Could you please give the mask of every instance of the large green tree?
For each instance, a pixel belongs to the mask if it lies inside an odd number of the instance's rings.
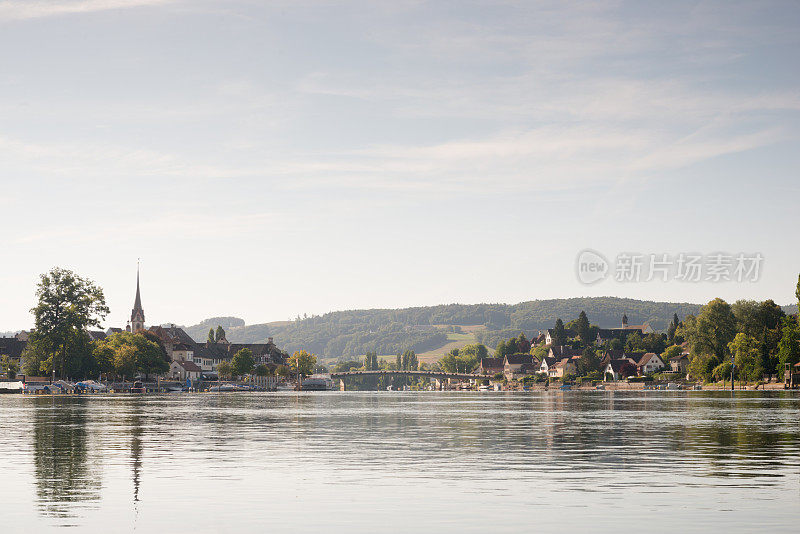
[[[97,327],[109,312],[102,289],[92,281],[81,277],[69,270],[56,267],[50,271],[41,275],[36,292],[38,304],[31,310],[34,316],[35,327],[29,338],[30,350],[28,355],[35,359],[34,364],[38,363],[39,371],[49,372],[54,371],[62,378],[69,374],[82,377],[93,370],[91,360],[91,345],[86,331],[88,327]]]
[[[552,337],[552,346],[561,346],[566,344],[567,337],[563,322],[560,318],[557,318],[555,324]]]
[[[741,380],[750,381],[758,381],[763,377],[764,371],[761,362],[761,350],[760,345],[757,339],[744,333],[739,332],[735,337],[733,341],[729,343],[729,350],[734,356],[734,361],[736,368],[735,372]]]
[[[693,354],[703,354],[712,355],[716,360],[714,367],[723,361],[729,353],[728,345],[734,338],[736,334],[736,319],[730,305],[720,298],[716,298],[703,307],[697,317],[695,327],[689,338],[690,347]]]
[[[669,342],[675,342],[675,335],[680,324],[677,313],[675,313],[671,322],[667,330],[667,337]]]
[[[584,376],[597,371],[601,371],[601,360],[598,356],[595,348],[590,346],[584,349],[577,365],[577,370],[579,374]]]
[[[777,357],[778,361],[777,372],[780,377],[784,379],[784,371],[787,363],[792,366],[800,361],[800,325],[798,325],[798,321],[791,317],[786,317],[783,321],[782,336],[778,344],[778,352]]]
[[[374,352],[367,352],[364,358],[364,370],[378,370],[379,368],[377,353],[373,351]]]
[[[146,378],[151,374],[163,374],[169,370],[169,363],[166,358],[164,350],[158,343],[142,333],[119,332],[95,343],[93,349],[94,358],[106,372],[113,368],[113,372],[121,376],[131,377],[137,373],[143,374]]]
[[[248,348],[243,348],[234,355],[231,361],[234,374],[238,376],[241,376],[252,373],[255,363],[252,351]]]
[[[584,347],[588,346],[592,342],[591,335],[591,326],[588,319],[587,315],[585,311],[581,311],[575,324],[575,330],[580,338],[581,342]]]
[[[289,365],[292,371],[299,376],[303,376],[310,375],[315,368],[317,359],[315,355],[311,354],[304,350],[295,351],[289,360]]]

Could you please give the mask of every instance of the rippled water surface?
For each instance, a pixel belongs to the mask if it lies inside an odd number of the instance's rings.
[[[328,393],[207,394],[136,397],[40,397],[0,396],[3,420],[0,463],[0,517],[8,532],[60,530],[67,526],[82,532],[224,532],[240,531],[314,532],[390,532],[669,531],[800,531],[800,397],[794,393],[686,392],[389,393],[332,392]]]

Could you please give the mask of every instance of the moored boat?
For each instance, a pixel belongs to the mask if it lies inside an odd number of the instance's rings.
[[[303,380],[301,386],[301,391],[327,391],[333,389],[333,381],[329,375],[323,374],[316,374],[308,377]]]

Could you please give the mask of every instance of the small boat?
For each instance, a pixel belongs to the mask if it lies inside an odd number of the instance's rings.
[[[605,385],[601,384],[599,384],[594,388],[597,390],[605,390]]]
[[[491,391],[492,389],[492,387],[488,385],[482,385],[477,389],[480,391]]]
[[[670,383],[667,384],[666,389],[669,390],[680,390],[681,388],[682,387],[678,384],[670,382]]]
[[[142,394],[146,393],[146,389],[141,381],[135,381],[130,389],[130,393],[135,394]]]
[[[558,389],[563,390],[571,390],[571,385],[569,384],[564,384]]]

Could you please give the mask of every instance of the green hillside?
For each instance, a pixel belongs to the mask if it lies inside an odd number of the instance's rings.
[[[454,340],[448,338],[448,333],[452,334],[452,326],[468,327],[478,341],[493,347],[500,338],[524,332],[529,336],[535,335],[541,330],[552,327],[558,316],[566,322],[576,317],[582,309],[586,311],[592,324],[602,327],[619,326],[623,314],[627,314],[630,324],[649,323],[655,330],[665,330],[675,312],[681,318],[688,314],[697,314],[700,304],[644,301],[611,297],[594,297],[529,301],[517,304],[481,304],[469,305],[455,304],[397,309],[381,309],[340,311],[289,321],[250,325],[243,325],[243,321],[230,317],[224,317],[228,339],[233,342],[263,342],[270,336],[284,350],[306,349],[326,358],[348,358],[358,357],[368,351],[375,351],[379,354],[393,354],[409,348],[419,353],[434,353]],[[185,329],[199,342],[206,339],[209,328],[216,326],[213,318]]]

